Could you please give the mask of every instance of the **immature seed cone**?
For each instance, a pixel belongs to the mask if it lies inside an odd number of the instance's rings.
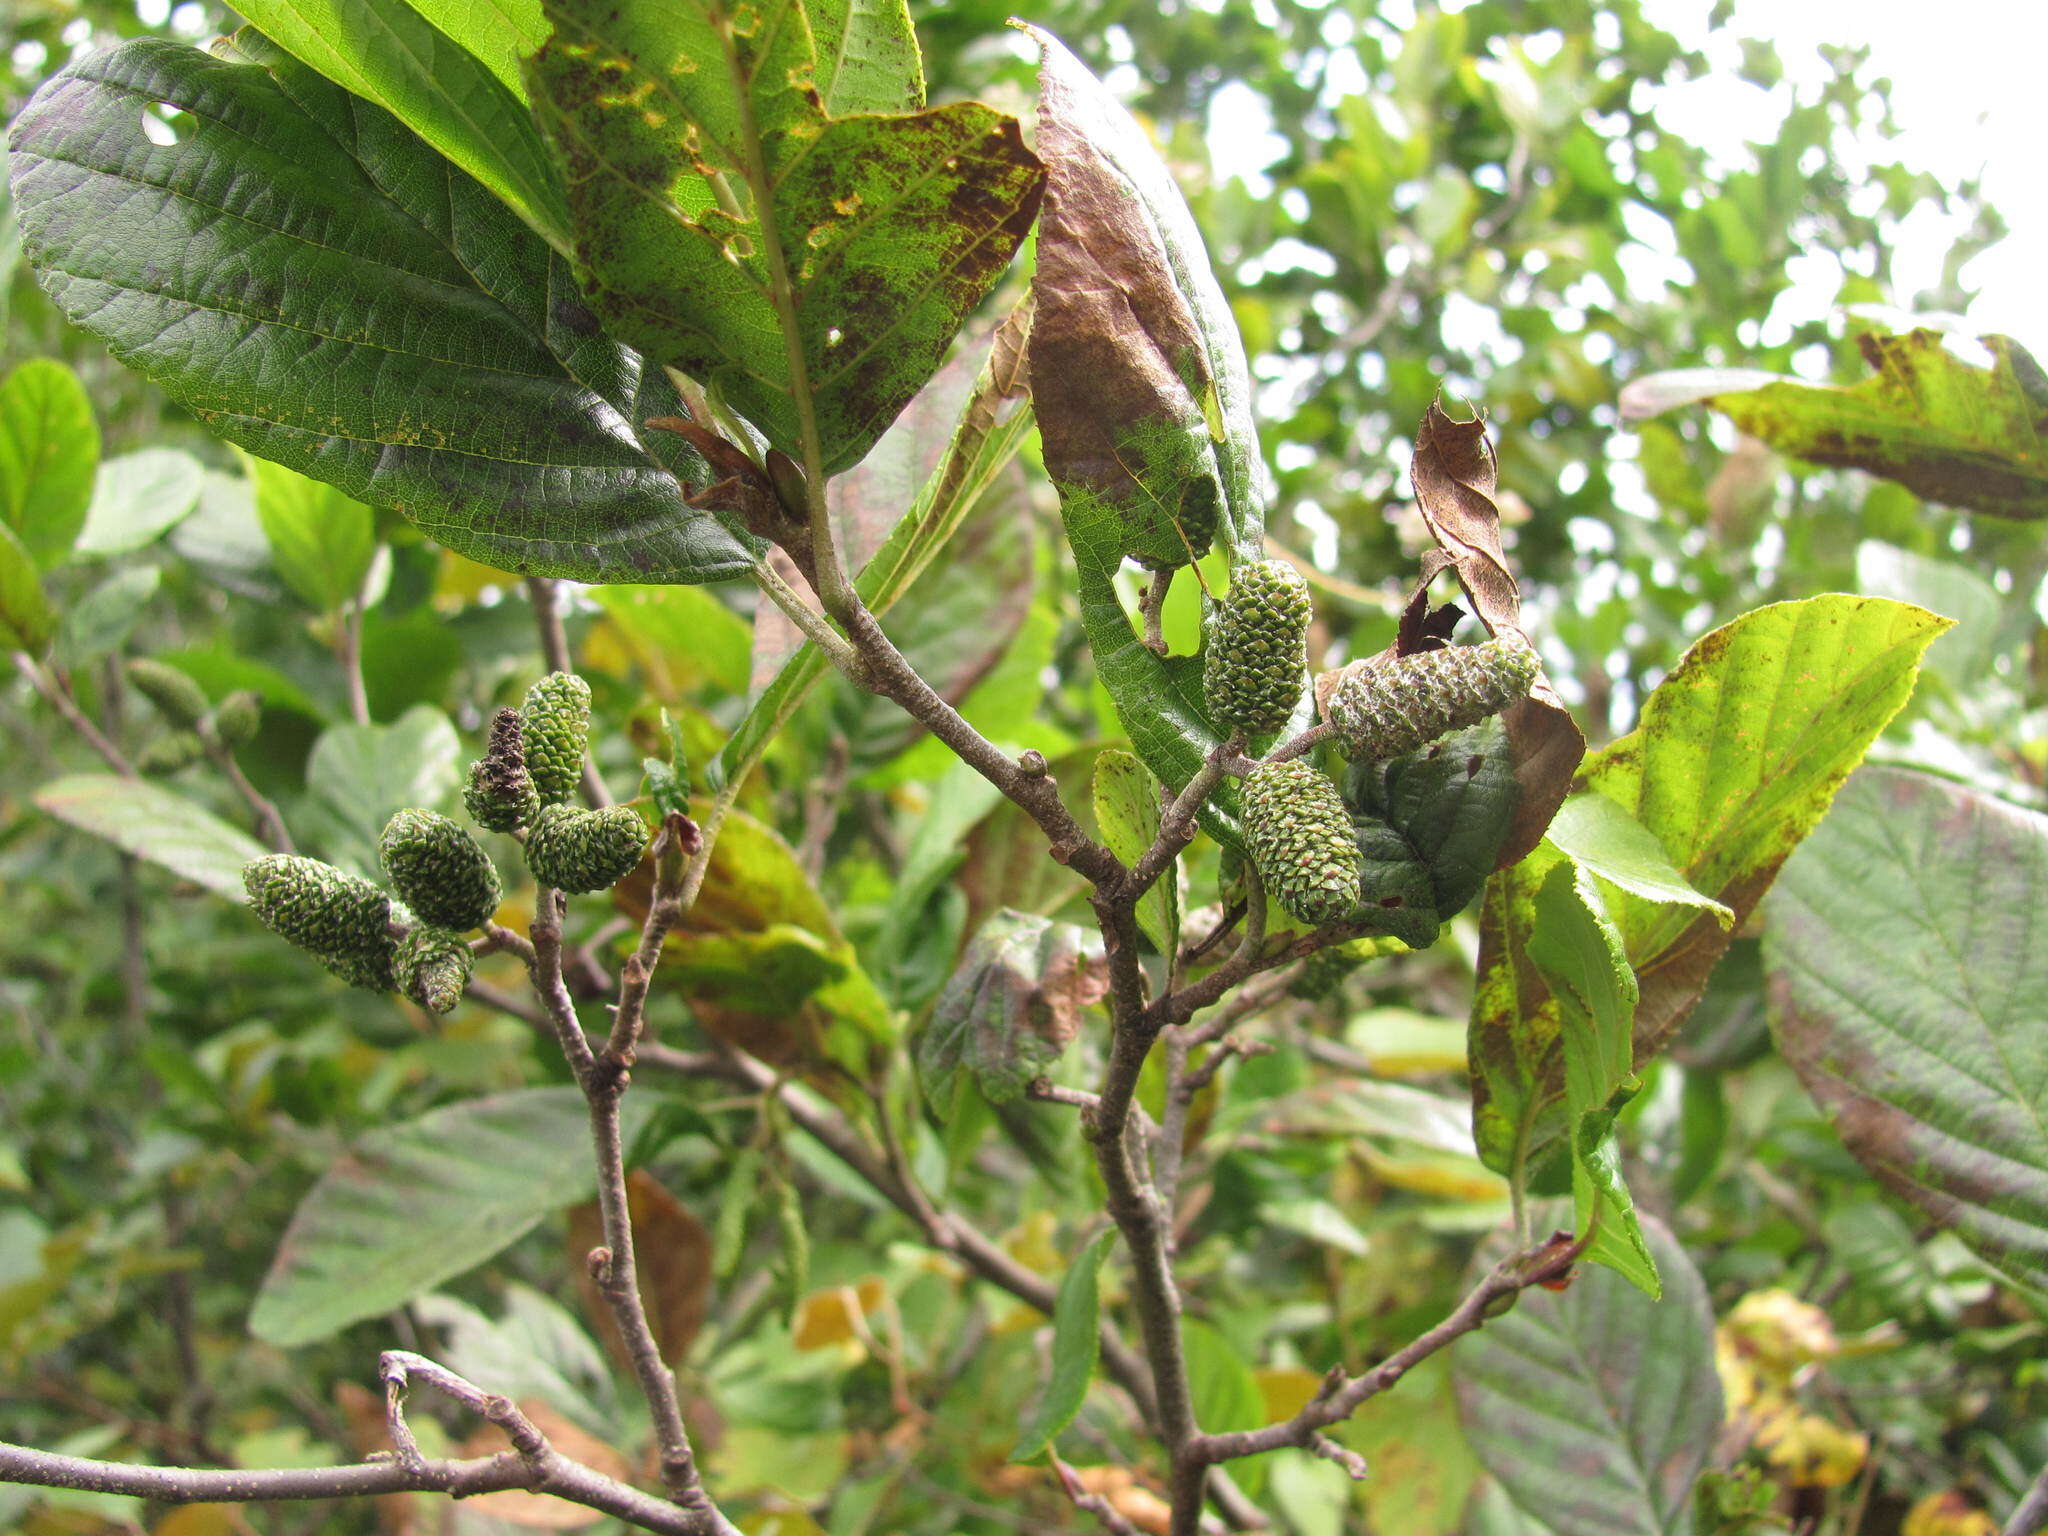
[[[403,809],[389,819],[380,839],[379,856],[393,889],[428,925],[462,931],[482,925],[495,911],[502,894],[498,874],[487,855],[466,830],[450,818],[422,809]]]
[[[131,685],[152,703],[163,716],[174,725],[188,730],[196,728],[208,711],[208,700],[198,684],[186,672],[150,658],[133,658],[127,663],[126,674]]]
[[[393,990],[393,942],[389,929],[392,913],[390,898],[378,886],[315,859],[289,855],[269,855],[248,862],[242,876],[252,910],[268,928],[321,961],[331,971],[353,985],[384,991]]]
[[[568,799],[580,781],[590,718],[590,692],[587,683],[571,673],[555,672],[541,679],[528,692],[521,711],[525,767],[543,804],[558,804]]]
[[[1258,766],[1243,782],[1241,805],[1246,850],[1267,891],[1297,920],[1316,926],[1349,916],[1359,902],[1363,866],[1348,813],[1334,783],[1310,763],[1299,759]]]
[[[1332,691],[1327,704],[1327,717],[1340,750],[1353,760],[1378,761],[1404,755],[1452,731],[1475,725],[1528,695],[1541,666],[1534,650],[1517,636],[1473,646],[1453,647],[1390,660],[1350,675]]]
[[[176,773],[198,761],[205,753],[205,744],[199,734],[193,730],[177,729],[155,738],[145,745],[135,759],[135,767],[144,775],[159,776]]]
[[[253,690],[243,689],[229,694],[212,712],[212,729],[221,745],[231,751],[245,745],[254,738],[260,725],[262,706],[261,696]]]
[[[1237,569],[1228,592],[1211,620],[1204,670],[1204,688],[1210,712],[1219,725],[1251,735],[1274,731],[1286,724],[1302,693],[1306,630],[1311,616],[1310,591],[1295,568],[1282,561],[1262,561]]]
[[[466,940],[453,931],[428,925],[413,927],[396,946],[393,968],[399,991],[435,1014],[446,1014],[454,1008],[469,981],[473,967],[473,956]]]
[[[518,710],[507,707],[499,709],[493,718],[485,755],[473,762],[464,795],[465,806],[472,818],[487,830],[509,832],[530,823],[539,810],[541,802],[525,764],[522,717]]]
[[[635,811],[623,805],[591,811],[560,805],[544,807],[529,830],[526,849],[528,867],[540,885],[574,893],[590,892],[611,887],[638,865],[648,840],[646,825]]]

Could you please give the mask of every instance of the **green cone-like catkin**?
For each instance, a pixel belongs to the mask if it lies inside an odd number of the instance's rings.
[[[391,816],[380,838],[379,855],[392,888],[427,924],[458,931],[478,927],[489,919],[502,896],[499,878],[488,856],[465,829],[450,818],[422,809],[403,809]]]
[[[389,931],[392,914],[390,898],[378,886],[314,859],[288,855],[268,855],[245,864],[242,877],[252,910],[268,928],[317,958],[344,981],[373,990],[393,990],[393,941]]]
[[[587,684],[574,674],[553,672],[536,683],[528,692],[521,711],[524,764],[542,804],[559,804],[568,799],[580,781],[590,718],[590,692]]]
[[[493,718],[485,755],[472,763],[464,798],[465,807],[480,826],[493,831],[510,832],[531,822],[542,804],[525,764],[522,719],[519,710],[508,707],[499,709]]]
[[[244,689],[229,694],[213,711],[212,726],[216,738],[227,750],[234,750],[248,743],[258,732],[262,711],[262,698],[255,691]]]
[[[1320,1002],[1332,996],[1349,976],[1363,965],[1368,957],[1354,944],[1331,946],[1317,951],[1307,958],[1288,987],[1288,995],[1305,1001]]]
[[[1409,753],[1450,732],[1474,725],[1527,696],[1541,666],[1535,651],[1517,636],[1393,659],[1350,675],[1332,691],[1327,704],[1328,720],[1340,750],[1354,760],[1381,761]]]
[[[153,776],[173,774],[195,763],[205,754],[205,744],[199,734],[193,730],[180,729],[168,732],[152,740],[136,755],[135,766],[140,773]]]
[[[1285,725],[1301,696],[1305,655],[1305,637],[1312,610],[1307,585],[1293,566],[1281,561],[1260,561],[1235,570],[1229,591],[1211,619],[1204,669],[1204,689],[1211,715],[1222,728],[1253,734],[1274,731]]]
[[[127,663],[126,674],[131,685],[148,699],[166,719],[176,726],[187,729],[195,729],[208,710],[208,701],[202,689],[189,675],[176,668],[150,658],[134,658]]]
[[[1363,866],[1348,813],[1334,783],[1310,763],[1297,759],[1258,767],[1244,780],[1241,803],[1246,851],[1267,890],[1287,912],[1303,923],[1318,925],[1347,917],[1359,903]]]
[[[646,825],[631,807],[615,806],[599,810],[586,810],[565,806],[545,807],[530,827],[526,847],[527,865],[540,885],[574,893],[590,892],[611,887],[638,865],[648,840]]]
[[[473,967],[473,956],[466,940],[453,931],[428,925],[413,927],[397,944],[393,968],[399,991],[433,1013],[444,1014],[452,1011],[469,981]]]

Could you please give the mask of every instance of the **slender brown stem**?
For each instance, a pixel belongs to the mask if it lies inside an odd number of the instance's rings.
[[[218,742],[208,742],[208,754],[254,815],[259,835],[275,853],[292,853],[295,845],[276,806],[258,791],[244,773],[230,750]]]
[[[362,661],[362,642],[365,612],[363,597],[359,594],[346,604],[337,618],[335,630],[335,653],[342,675],[349,718],[355,725],[369,725],[371,720]]]
[[[1558,1232],[1531,1248],[1515,1254],[1495,1266],[1446,1318],[1373,1368],[1353,1378],[1334,1370],[1315,1397],[1292,1418],[1259,1429],[1202,1435],[1189,1452],[1206,1465],[1290,1446],[1312,1448],[1323,1430],[1347,1418],[1372,1397],[1391,1388],[1417,1364],[1482,1325],[1529,1286],[1556,1280],[1568,1274],[1584,1247],[1567,1232]]]
[[[14,663],[36,690],[67,722],[79,736],[120,776],[132,778],[137,776],[134,766],[119,749],[80,709],[68,690],[45,668],[27,653],[18,651],[13,654]]]
[[[1154,572],[1142,598],[1140,607],[1144,628],[1144,645],[1158,655],[1167,655],[1168,646],[1163,634],[1163,607],[1175,571],[1169,568]]]

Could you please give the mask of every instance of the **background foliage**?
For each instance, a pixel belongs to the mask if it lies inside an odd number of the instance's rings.
[[[1317,584],[1319,654],[1333,663],[1389,641],[1410,560],[1429,542],[1406,482],[1411,430],[1440,386],[1487,409],[1532,632],[1595,747],[1625,731],[1690,639],[1762,603],[1838,590],[1902,598],[1959,619],[1873,755],[1944,776],[1938,791],[1871,774],[1787,873],[1782,911],[1737,931],[1705,1001],[1623,1114],[1626,1170],[1676,1302],[1643,1323],[1700,1337],[1719,1319],[1726,1417],[1707,1414],[1712,1382],[1650,1383],[1697,1414],[1718,1479],[1697,1529],[1967,1532],[1908,1520],[1932,1494],[2002,1511],[2048,1454],[2040,1250],[1988,1264],[1958,1241],[1940,1204],[1883,1198],[1802,1085],[1827,1070],[1800,1041],[1831,934],[1872,922],[1849,901],[1884,826],[1927,836],[1965,785],[2037,814],[2044,766],[2041,524],[1967,516],[1886,481],[1787,463],[1699,407],[1623,424],[1620,385],[1661,368],[1724,364],[1850,382],[1866,373],[1843,305],[1962,310],[1955,272],[1999,227],[1974,194],[1881,161],[1885,95],[1852,48],[1746,164],[1720,165],[1659,126],[1643,88],[1703,66],[1631,4],[1483,0],[1457,11],[1265,0],[1205,6],[1054,1],[1034,11],[1147,118],[1189,195],[1251,355],[1258,431],[1278,488],[1266,531]],[[346,991],[210,895],[247,849],[187,819],[175,878],[60,824],[113,828],[123,812],[47,788],[96,764],[24,684],[9,683],[0,796],[0,1433],[74,1452],[270,1464],[338,1457],[377,1430],[359,1384],[382,1338],[429,1338],[454,1368],[513,1381],[584,1435],[630,1452],[642,1435],[561,1260],[573,1191],[501,1168],[462,1197],[527,1233],[485,1269],[411,1276],[441,1290],[396,1312],[356,1275],[264,1286],[287,1221],[346,1149],[478,1096],[527,1131],[560,1111],[562,1072],[517,1021],[470,1007],[441,1022]],[[120,653],[162,656],[218,699],[254,687],[266,710],[240,766],[335,861],[364,863],[390,805],[444,801],[482,720],[542,668],[518,584],[316,484],[244,460],[58,316],[16,261],[11,222],[0,225],[4,369],[52,357],[77,371],[99,449],[78,556],[51,577],[59,662],[132,746],[165,729],[107,666]],[[758,1529],[921,1532],[990,1532],[1082,1522],[1041,1474],[1004,1465],[1045,1379],[1040,1319],[965,1282],[807,1140],[753,1104],[656,1098],[642,1136],[667,1341],[701,1385],[714,1486],[754,1505]],[[1468,915],[1435,952],[1382,962],[1331,1003],[1290,1005],[1283,1050],[1235,1066],[1207,1099],[1210,1192],[1182,1233],[1182,1268],[1201,1304],[1188,1341],[1205,1425],[1245,1428],[1292,1409],[1333,1354],[1368,1359],[1440,1315],[1505,1197],[1466,1133],[1465,1031],[1478,938]],[[945,989],[966,940],[1056,954],[1079,885],[1041,857],[1017,815],[886,706],[827,678],[765,752],[709,889],[721,922],[683,937],[696,1023],[807,1063],[883,1051],[930,1004],[971,1054],[980,1020]],[[1376,1468],[1355,1490],[1330,1465],[1283,1453],[1244,1479],[1298,1532],[1528,1531],[1519,1500],[1558,1501],[1562,1446],[1481,1432],[1549,1349],[1630,1372],[1632,1289],[1602,1271],[1559,1299],[1538,1294],[1472,1358],[1422,1372],[1341,1432]],[[988,736],[1041,749],[1074,782],[1122,730],[1091,668],[1045,489],[1010,471],[985,488],[956,547],[975,551],[904,600],[891,630]],[[569,626],[598,697],[600,767],[626,787],[674,726],[693,762],[724,748],[769,643],[731,589],[615,587],[576,599]],[[1096,1205],[1069,1116],[960,1086],[921,1171],[1037,1271],[1065,1273],[1071,1217]],[[0,83],[9,110],[88,38],[148,31],[199,39],[231,22],[218,9],[34,0],[8,20]],[[930,98],[1026,107],[1032,74],[993,4],[919,6]],[[842,490],[845,512],[897,507],[938,452],[980,357],[973,350]],[[0,1489],[0,1517],[36,1532],[231,1527],[234,1518]],[[1940,292],[1893,292],[1886,232],[1929,198],[1973,221]],[[1601,1423],[1596,1380],[1544,1378],[1617,1488],[1668,1449],[1639,1425]],[[309,1219],[388,1270],[412,1219],[354,1201],[344,1178]],[[1933,946],[1973,900],[2024,912],[2026,884],[1985,892],[1963,872],[1883,936]],[[1263,186],[1211,178],[1205,125],[1267,121],[1275,138]],[[252,1510],[256,1529],[416,1529],[443,1512],[403,1501],[374,1510]],[[812,966],[839,978],[789,1029],[783,999],[730,979]],[[1066,1442],[1076,1463],[1128,1461],[1119,1423],[1084,1406]],[[1859,1027],[1956,1033],[2025,1023],[1928,1008]],[[239,803],[202,769],[170,786],[240,826]],[[1696,1517],[1649,1488],[1628,1518],[1674,1532]],[[369,724],[355,723],[336,649],[359,644]],[[2048,1151],[2022,1127],[1994,1150],[2043,1178]],[[534,1512],[503,1504],[450,1517],[479,1536]],[[1103,1474],[1104,1491],[1143,1524],[1146,1486]],[[1769,81],[1780,66],[1765,40],[1745,47],[1746,74]],[[1214,868],[1197,863],[1186,899],[1211,900]],[[1193,599],[1165,616],[1187,650]],[[161,838],[145,806],[126,835]]]

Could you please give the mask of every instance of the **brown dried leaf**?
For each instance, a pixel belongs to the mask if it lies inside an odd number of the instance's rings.
[[[706,1227],[645,1169],[634,1169],[628,1177],[628,1205],[643,1304],[662,1358],[672,1365],[681,1363],[704,1320],[711,1284],[711,1236]],[[605,1241],[598,1204],[586,1202],[569,1210],[567,1245],[586,1313],[616,1359],[631,1364],[612,1314],[589,1271],[586,1256]]]
[[[1455,420],[1433,401],[1418,427],[1411,477],[1419,508],[1442,553],[1424,561],[1425,578],[1452,567],[1490,633],[1526,636],[1519,616],[1519,590],[1502,545],[1497,467],[1482,419]],[[1513,823],[1494,865],[1502,870],[1523,859],[1539,842],[1567,793],[1585,751],[1585,737],[1546,677],[1540,677],[1529,697],[1502,715],[1521,792]]]

